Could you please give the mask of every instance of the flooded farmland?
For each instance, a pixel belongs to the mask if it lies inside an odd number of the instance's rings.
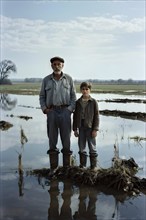
[[[2,220],[14,219],[23,220],[23,219],[56,220],[62,219],[71,220],[93,219],[106,220],[114,219],[117,220],[123,219],[134,220],[144,220],[146,216],[145,208],[146,204],[146,189],[137,195],[129,196],[126,192],[122,193],[111,189],[100,190],[94,186],[89,186],[85,184],[77,184],[67,179],[50,179],[33,175],[29,175],[29,172],[35,169],[49,168],[49,159],[46,153],[48,149],[48,143],[46,127],[46,116],[40,111],[38,96],[24,95],[12,95],[1,95],[1,121],[9,122],[12,126],[7,129],[0,129],[1,141],[1,146],[0,150],[1,160],[0,187],[1,191],[0,216]],[[111,166],[114,155],[114,145],[118,146],[119,158],[126,159],[134,158],[140,169],[138,171],[137,176],[141,178],[146,178],[146,147],[145,120],[138,120],[138,118],[120,117],[120,115],[100,114],[100,129],[97,136],[98,166],[104,168],[112,167]],[[100,111],[108,110],[111,111],[119,111],[131,113],[145,113],[146,106],[144,96],[131,95],[105,94],[92,94],[98,101]],[[79,164],[78,155],[78,149],[77,140],[72,133],[71,139],[73,154],[77,166]],[[127,99],[136,101],[126,102],[111,102],[106,100]],[[60,166],[62,166],[62,155],[60,152],[59,157]],[[61,152],[61,142],[59,139],[58,146]],[[23,173],[18,172],[21,165],[22,166]],[[86,165],[89,166],[89,158]],[[77,94],[78,98],[81,95]],[[20,163],[20,155],[21,157],[21,164]]]

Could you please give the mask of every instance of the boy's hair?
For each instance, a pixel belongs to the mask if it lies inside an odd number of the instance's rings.
[[[90,89],[91,91],[91,83],[87,82],[82,82],[80,85],[80,89],[83,89],[81,88],[86,87]]]

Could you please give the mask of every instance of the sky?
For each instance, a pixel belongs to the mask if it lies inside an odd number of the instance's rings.
[[[124,79],[145,80],[145,4],[145,0],[114,0],[74,1],[69,0],[65,1],[43,0],[24,0],[26,1],[1,0],[0,22],[1,26],[0,36],[1,40],[0,46],[1,56],[0,60],[8,59],[15,63],[17,69],[17,73],[12,73],[10,78],[43,78],[52,72],[50,60],[53,56],[60,56],[64,58],[65,62],[63,71],[71,75],[73,79],[85,80],[86,79],[111,80]]]

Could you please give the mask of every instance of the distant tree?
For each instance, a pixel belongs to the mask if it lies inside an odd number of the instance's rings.
[[[12,81],[8,80],[8,77],[11,72],[15,72],[17,71],[16,69],[16,65],[10,60],[4,60],[0,62],[0,84],[11,84],[9,83]]]
[[[129,78],[127,81],[127,83],[132,84],[133,84],[133,79]]]
[[[124,82],[124,80],[122,79],[118,79],[117,82],[119,84],[123,84]]]
[[[41,82],[42,80],[42,78],[26,78],[25,77],[24,82],[28,83],[32,83]]]

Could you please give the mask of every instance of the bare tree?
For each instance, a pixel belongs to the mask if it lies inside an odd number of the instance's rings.
[[[4,60],[0,62],[0,83],[2,84],[8,77],[11,72],[16,72],[17,70],[16,69],[16,65],[10,60]]]
[[[13,101],[10,97],[9,94],[0,94],[0,109],[3,109],[5,111],[9,111],[13,109],[13,107],[14,109],[17,103],[17,99],[13,99]]]

